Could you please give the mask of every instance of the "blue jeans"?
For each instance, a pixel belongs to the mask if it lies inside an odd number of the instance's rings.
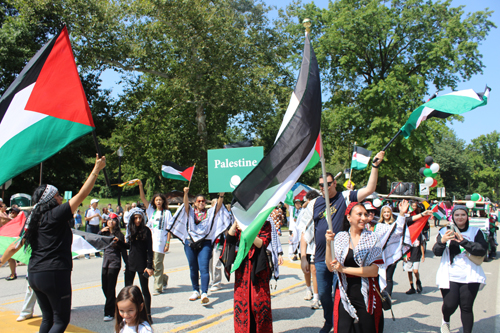
[[[207,293],[210,279],[209,267],[209,263],[212,256],[212,245],[210,240],[204,240],[201,250],[194,250],[188,245],[192,242],[190,240],[186,240],[184,246],[184,250],[189,264],[192,287],[194,291],[200,291],[199,280],[199,272],[201,276],[201,293]]]
[[[337,282],[337,275],[329,271],[324,261],[317,262],[316,260],[315,264],[316,270],[316,281],[317,281],[319,297],[323,308],[325,323],[333,326],[333,307],[332,286],[335,286]],[[333,287],[333,292],[335,289]]]

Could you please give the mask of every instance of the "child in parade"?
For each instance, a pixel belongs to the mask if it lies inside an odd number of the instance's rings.
[[[141,292],[137,286],[127,286],[122,289],[118,295],[116,301],[115,313],[116,317],[115,333],[148,333],[153,332],[150,321],[148,319],[148,315],[145,308],[145,304]]]
[[[121,267],[121,259],[126,263],[128,262],[128,256],[125,247],[120,246],[115,242],[104,249],[101,280],[103,293],[106,299],[104,309],[104,321],[110,321],[114,320],[115,296],[117,280]],[[115,213],[111,213],[106,225],[99,231],[99,235],[116,237],[123,243],[125,239],[124,236],[119,227],[119,218]]]
[[[153,240],[153,246],[154,288],[153,295],[155,296],[160,295],[167,286],[168,282],[168,275],[164,274],[164,263],[165,252],[168,252],[170,243],[171,235],[167,230],[167,226],[172,219],[172,215],[168,207],[168,201],[165,195],[161,194],[154,194],[150,202],[147,201],[145,195],[142,182],[139,180],[138,184],[139,186],[141,200],[146,208],[147,206],[146,212],[148,219],[147,225],[151,231]]]
[[[128,259],[127,268],[125,275],[125,285],[130,287],[133,283],[135,274],[137,273],[141,287],[145,302],[145,306],[149,321],[152,322],[151,315],[151,296],[148,284],[148,277],[153,275],[153,258],[152,237],[150,229],[145,224],[145,213],[139,208],[135,208],[131,210],[129,223],[125,242],[116,237],[113,239],[120,246],[130,250]]]

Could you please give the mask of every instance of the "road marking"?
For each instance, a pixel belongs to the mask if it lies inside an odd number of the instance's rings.
[[[234,308],[230,308],[210,316],[176,328],[166,332],[170,333],[174,333],[187,330],[192,327],[194,329],[189,331],[191,333],[195,333],[200,332],[221,323],[222,323],[234,317],[233,316]],[[271,293],[271,297],[275,297],[286,292],[290,290],[306,284],[302,281],[297,283],[279,290]],[[224,317],[224,316],[228,315],[230,316],[213,321],[216,318]],[[195,327],[204,323],[207,323],[199,327]]]
[[[169,274],[187,270],[189,269],[189,266],[183,266],[185,267],[181,267],[167,271],[163,272],[166,274]],[[82,290],[86,290],[94,288],[100,288],[102,287],[102,284],[91,286],[79,288],[77,289],[73,289],[72,292],[80,291]],[[3,306],[17,303],[22,302],[24,302],[24,299],[20,299],[22,300],[17,300],[5,303],[0,304],[0,306]],[[116,284],[121,283],[125,280],[120,280],[116,282],[118,283]]]

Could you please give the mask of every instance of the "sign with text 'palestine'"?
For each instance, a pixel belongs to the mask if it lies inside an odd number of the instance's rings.
[[[248,147],[244,148],[236,148],[226,149],[208,150],[208,178],[209,192],[211,193],[224,192],[233,192],[234,190],[239,184],[257,165],[263,157],[263,147]]]

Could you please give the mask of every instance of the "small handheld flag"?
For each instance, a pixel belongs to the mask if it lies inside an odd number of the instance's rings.
[[[132,186],[138,184],[140,180],[138,179],[132,179],[134,180],[130,180],[120,184],[112,184],[112,186],[117,186],[122,187],[127,186],[125,185]]]
[[[180,180],[189,181],[190,183],[193,174],[194,172],[195,165],[191,167],[182,167],[177,164],[173,162],[168,161],[164,161],[162,166],[161,173],[162,171],[162,176],[166,178]]]
[[[352,157],[351,167],[351,171],[354,170],[362,170],[366,168],[369,162],[372,152],[362,147],[361,147],[354,145],[354,149]]]

